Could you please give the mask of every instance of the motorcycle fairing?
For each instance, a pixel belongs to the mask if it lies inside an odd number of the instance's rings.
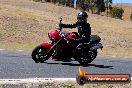
[[[45,43],[41,43],[40,45],[46,48],[50,49],[52,46],[52,44],[47,42],[43,42]]]

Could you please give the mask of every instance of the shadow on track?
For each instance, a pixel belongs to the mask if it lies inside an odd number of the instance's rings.
[[[71,66],[80,66],[82,65],[75,63],[77,64],[68,62],[65,63],[63,62],[54,63],[44,62],[47,64],[58,64]],[[85,67],[90,67],[91,66],[101,68],[106,68],[113,69],[113,66],[109,66],[101,65],[93,64],[89,64],[86,66],[82,66]]]
[[[102,65],[90,64],[87,66],[92,66],[100,68],[106,68],[113,69],[113,66],[108,66]]]

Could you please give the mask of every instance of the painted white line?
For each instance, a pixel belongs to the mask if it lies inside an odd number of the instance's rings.
[[[114,58],[117,56],[112,56]]]
[[[124,56],[118,56],[106,55],[102,56],[104,55],[97,55],[100,57],[106,57],[119,58],[126,58],[127,59],[132,57]]]
[[[0,51],[4,50],[6,49],[0,49]]]
[[[0,83],[15,83],[13,82],[18,83],[28,83],[41,82],[68,82],[66,81],[71,82],[76,82],[76,78],[30,78],[28,79],[0,79]]]
[[[124,58],[128,58],[126,55]]]
[[[43,83],[50,82],[61,82],[59,83],[66,82],[76,82],[76,78],[30,78],[26,79],[0,79],[0,84],[9,84],[7,83],[11,84],[24,83],[36,83],[45,82]],[[131,79],[132,81],[132,76]]]
[[[15,50],[21,52],[25,50]]]

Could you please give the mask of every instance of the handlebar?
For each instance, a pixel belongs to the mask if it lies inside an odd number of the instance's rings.
[[[62,20],[62,15],[60,18],[60,23]]]
[[[61,38],[63,38],[68,42],[66,33],[61,31],[62,29],[62,16],[60,16],[59,21],[59,28],[58,29],[60,30],[60,34]]]
[[[67,37],[66,33],[61,31],[60,34],[60,35],[62,38],[66,38]]]
[[[67,37],[67,34],[64,32],[60,31],[60,35],[62,39],[66,40],[68,44],[69,41]]]

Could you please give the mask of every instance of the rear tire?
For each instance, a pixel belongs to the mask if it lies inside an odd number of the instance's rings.
[[[80,64],[84,66],[88,65],[88,63],[90,63],[96,58],[97,54],[97,50],[92,50],[94,51],[83,52],[79,53],[82,55],[77,54],[79,55],[77,59]]]
[[[40,45],[38,46],[37,47],[33,49],[32,54],[32,58],[35,62],[36,63],[40,63],[38,62],[43,63],[50,58],[51,55],[46,55],[46,54],[48,50],[42,46]]]

